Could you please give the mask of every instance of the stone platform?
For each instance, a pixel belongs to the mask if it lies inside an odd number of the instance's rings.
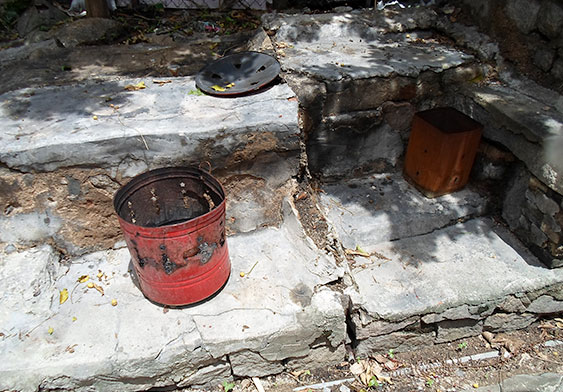
[[[345,360],[347,347],[362,356],[444,342],[480,334],[524,328],[539,318],[563,313],[563,270],[546,268],[491,212],[501,213],[510,227],[532,231],[534,244],[549,253],[560,244],[560,178],[549,181],[515,146],[510,168],[496,180],[503,194],[493,201],[476,186],[434,199],[424,198],[399,174],[413,112],[447,102],[485,116],[482,121],[500,118],[509,140],[522,119],[511,105],[487,100],[482,91],[495,90],[503,98],[506,90],[470,88],[486,73],[472,54],[436,39],[435,30],[450,30],[433,10],[387,9],[382,13],[360,12],[309,16],[266,15],[261,39],[271,42],[287,81],[261,93],[229,100],[198,95],[192,77],[172,78],[170,84],[138,79],[12,91],[1,94],[0,179],[3,214],[0,218],[0,370],[0,389],[145,390],[155,387],[213,387],[234,377],[264,376],[290,370],[323,367]],[[138,289],[111,204],[112,194],[132,176],[155,167],[208,162],[226,189],[228,234],[232,271],[228,283],[217,295],[200,304],[182,308],[165,308],[148,301]],[[308,169],[321,179],[317,191],[295,181]],[[326,223],[327,246],[319,248],[311,234],[322,230],[310,222]],[[547,110],[533,125],[551,126],[560,116]],[[529,126],[519,134],[539,145],[544,127],[531,134]],[[498,131],[486,122],[486,138],[499,142]],[[99,290],[77,281],[86,274]],[[144,81],[147,88],[133,91],[124,88]],[[298,206],[306,200],[314,219]],[[70,297],[62,302],[59,294],[66,289]],[[452,99],[452,91],[463,91],[458,100]]]

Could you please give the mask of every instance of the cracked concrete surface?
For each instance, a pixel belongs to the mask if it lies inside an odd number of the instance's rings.
[[[394,349],[398,351],[479,334],[484,330],[496,332],[522,328],[539,317],[563,312],[563,270],[548,270],[508,232],[483,215],[487,213],[487,199],[471,188],[428,201],[395,171],[322,186],[319,215],[335,238],[330,249],[319,249],[305,233],[289,196],[295,191],[292,177],[299,173],[300,140],[295,93],[286,85],[277,85],[261,94],[229,100],[188,94],[196,87],[189,76],[161,86],[148,84],[145,90],[125,91],[124,86],[138,80],[12,91],[2,95],[0,112],[6,132],[0,136],[0,160],[5,166],[2,183],[22,195],[34,181],[52,186],[29,202],[39,207],[63,205],[61,199],[88,203],[87,192],[95,188],[106,195],[106,218],[112,213],[109,201],[119,182],[153,167],[210,161],[227,190],[232,272],[227,284],[217,295],[200,304],[179,308],[162,307],[147,300],[137,287],[127,248],[104,244],[104,250],[91,253],[47,245],[60,222],[53,219],[26,233],[22,198],[12,198],[0,225],[7,228],[20,217],[22,222],[11,234],[0,258],[0,389],[140,390],[155,387],[207,386],[235,377],[263,376],[288,370],[321,367],[343,360],[347,343],[361,356]],[[320,106],[309,105],[328,120],[318,138],[333,143],[333,129],[343,129],[343,136],[355,134],[357,116],[374,129],[362,154],[368,161],[377,152],[394,168],[400,164],[407,125],[400,110],[392,120],[384,110],[397,101],[412,115],[422,99],[434,99],[448,70],[463,70],[460,82],[476,76],[462,67],[475,59],[458,50],[435,44],[424,32],[436,23],[434,13],[408,10],[402,13],[296,16],[275,16],[264,25],[276,33],[273,39],[285,71],[296,71],[295,85],[322,79],[324,90],[297,89],[299,103],[321,99]],[[357,164],[355,147],[351,149],[321,150],[319,154],[334,168],[340,155]],[[72,167],[76,175],[55,181],[40,171],[63,172]],[[76,281],[85,274],[101,289]],[[354,42],[333,45],[335,37],[349,37]],[[80,166],[101,168],[94,173],[79,172]],[[60,305],[60,292],[67,288],[70,297]],[[374,147],[387,138],[383,152]],[[341,164],[335,175],[351,169]],[[352,55],[357,67],[347,67]],[[56,109],[50,104],[56,99],[62,102]]]
[[[4,282],[0,295],[7,302],[2,311],[2,364],[0,368],[0,388],[33,391],[39,386],[46,389],[69,388],[76,390],[105,389],[134,390],[167,385],[200,385],[231,377],[231,366],[235,374],[246,374],[250,368],[255,375],[278,373],[290,359],[298,367],[300,359],[318,350],[322,363],[339,362],[346,339],[345,313],[341,294],[322,286],[343,277],[344,268],[337,265],[334,258],[319,251],[304,234],[291,205],[286,201],[284,225],[228,238],[232,265],[231,277],[221,293],[202,303],[182,308],[167,308],[148,302],[137,287],[129,265],[130,254],[126,248],[99,252],[71,260],[67,266],[60,266],[57,256],[49,246],[3,256],[1,273]],[[76,280],[85,275],[102,288],[103,293]],[[60,305],[59,294],[65,288],[69,293],[69,299]],[[20,281],[23,267],[32,286]],[[248,272],[243,278],[238,273],[242,271]],[[117,299],[117,306],[112,306],[112,299]]]

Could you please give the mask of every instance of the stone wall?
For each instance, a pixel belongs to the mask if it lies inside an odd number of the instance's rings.
[[[503,56],[518,68],[520,72],[538,81],[547,87],[554,88],[560,91],[563,89],[563,2],[555,0],[502,0],[498,1],[478,0],[464,0],[465,5],[473,16],[473,20],[486,32],[499,42]]]
[[[509,225],[510,229],[516,233],[545,264],[551,267],[563,267],[563,197],[547,187],[527,170],[522,164],[517,169],[513,175],[503,204],[503,217]]]

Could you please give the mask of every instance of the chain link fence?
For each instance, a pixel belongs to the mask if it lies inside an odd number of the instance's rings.
[[[149,5],[161,4],[166,8],[189,9],[195,9],[208,8],[215,9],[219,8],[228,9],[248,9],[265,10],[267,6],[267,2],[271,4],[271,1],[265,0],[140,0],[140,4]],[[130,5],[131,1],[129,0],[117,0],[115,4],[119,7],[125,7]]]

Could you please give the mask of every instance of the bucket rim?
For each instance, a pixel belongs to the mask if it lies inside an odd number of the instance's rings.
[[[154,169],[144,172],[132,178],[128,183],[124,185],[114,194],[113,201],[114,210],[121,224],[139,231],[169,231],[172,229],[180,229],[184,226],[191,226],[194,221],[199,221],[204,222],[218,213],[222,213],[225,209],[226,199],[225,191],[221,183],[209,172],[198,167],[189,165],[191,166],[182,166],[166,167]],[[222,201],[212,209],[206,213],[178,223],[160,226],[156,227],[139,225],[135,223],[129,222],[120,215],[120,211],[128,197],[140,189],[154,182],[164,179],[168,179],[187,175],[193,177],[202,181],[221,197]]]

